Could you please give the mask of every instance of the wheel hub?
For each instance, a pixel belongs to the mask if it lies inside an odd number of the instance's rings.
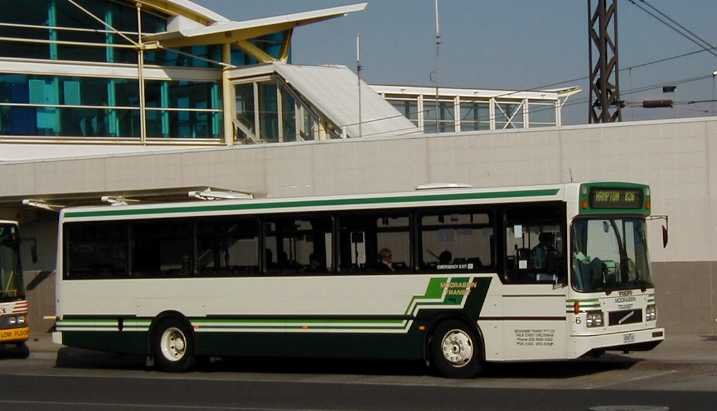
[[[444,358],[454,367],[462,367],[469,363],[473,357],[473,345],[471,337],[464,331],[459,329],[455,329],[446,333],[441,343],[441,347]]]
[[[180,361],[185,356],[186,352],[187,342],[185,334],[179,329],[175,327],[170,327],[163,332],[161,339],[161,350],[164,357],[168,360],[173,362]]]

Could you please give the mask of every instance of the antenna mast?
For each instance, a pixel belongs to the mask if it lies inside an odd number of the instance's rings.
[[[435,12],[435,63],[433,73],[433,80],[435,84],[435,110],[436,132],[439,132],[439,120],[440,116],[439,97],[439,70],[440,48],[441,43],[440,26],[439,7],[438,0],[434,0]]]
[[[360,60],[360,33],[358,33],[356,39],[356,56],[357,61],[356,63],[358,82],[358,119],[359,137],[362,137],[362,106],[361,83],[361,76],[362,66]]]

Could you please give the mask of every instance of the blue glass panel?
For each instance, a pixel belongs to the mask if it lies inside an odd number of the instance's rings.
[[[221,138],[223,134],[221,129],[214,129],[211,124],[218,116],[221,123],[221,113],[182,111],[161,111],[153,110],[147,112],[147,135],[151,138],[171,138],[194,139],[216,139]],[[164,116],[169,118],[168,129],[164,128],[163,121]]]
[[[82,108],[64,108],[0,107],[0,134],[7,135],[62,137],[136,137],[140,136],[139,119],[139,110],[86,109]],[[119,127],[114,133],[110,133],[110,118],[116,118]]]
[[[216,88],[219,82],[208,82],[174,81],[169,82],[159,81],[146,81],[146,103],[147,107],[160,108],[180,108],[203,109],[221,109],[221,99],[216,98]]]
[[[138,81],[129,79],[114,79],[35,76],[7,74],[0,74],[0,102],[42,104],[83,105],[100,106],[121,106],[138,107]],[[110,85],[114,88],[114,102],[109,101]]]
[[[148,64],[167,66],[213,68],[218,68],[218,65],[208,61],[192,57],[194,56],[219,62],[222,61],[221,46],[195,46],[193,47],[185,47],[177,49],[184,54],[180,54],[172,50],[166,50],[152,51],[145,53],[145,63]]]
[[[34,0],[22,2],[22,7],[18,7],[19,0],[0,0],[0,10],[3,10],[0,14],[0,22],[13,23],[19,23],[33,25],[47,25],[48,9],[49,0]]]

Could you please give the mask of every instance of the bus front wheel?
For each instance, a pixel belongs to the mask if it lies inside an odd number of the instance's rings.
[[[194,340],[192,331],[186,322],[170,317],[161,319],[156,325],[152,334],[152,351],[157,368],[164,371],[173,372],[181,372],[189,370],[194,363]]]
[[[449,378],[472,378],[482,371],[481,356],[481,345],[477,333],[468,327],[464,322],[456,320],[450,320],[440,323],[433,334],[430,346],[432,362],[437,372],[442,376]]]

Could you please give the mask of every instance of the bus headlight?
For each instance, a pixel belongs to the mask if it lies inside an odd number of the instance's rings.
[[[645,310],[645,320],[648,321],[655,321],[656,319],[657,312],[656,311],[656,306],[655,304],[651,304],[647,306]]]
[[[602,311],[586,311],[586,324],[588,328],[599,327],[603,327],[603,315]]]
[[[22,315],[17,317],[17,324],[20,325],[24,325],[26,324],[26,320],[25,316]]]
[[[17,323],[17,317],[13,316],[10,316],[8,319],[8,323],[11,327],[16,325]]]

